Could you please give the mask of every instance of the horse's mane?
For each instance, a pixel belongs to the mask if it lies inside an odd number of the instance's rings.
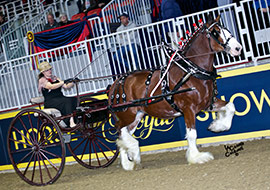
[[[185,52],[188,50],[192,43],[197,37],[200,32],[201,31],[202,31],[204,25],[203,24],[201,20],[199,20],[200,24],[198,28],[195,22],[193,25],[194,29],[195,29],[193,33],[190,33],[187,29],[186,33],[187,39],[184,39],[182,36],[180,43],[179,41],[180,51]]]

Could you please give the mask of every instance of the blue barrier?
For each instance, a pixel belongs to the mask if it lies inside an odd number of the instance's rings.
[[[219,133],[214,133],[206,129],[215,117],[215,113],[201,112],[197,117],[196,125],[198,133],[198,143],[209,143],[255,137],[270,136],[270,116],[270,86],[267,81],[270,81],[270,64],[266,64],[259,66],[220,73],[224,77],[217,80],[218,89],[219,93],[218,97],[224,100],[233,102],[235,104],[236,110],[233,120],[231,130]],[[185,125],[183,117],[175,118],[177,119],[166,120],[145,116],[143,120],[139,124],[134,135],[139,141],[142,151],[176,147],[186,145],[185,138]],[[11,169],[11,167],[7,152],[7,132],[12,118],[6,118],[5,116],[1,116],[0,125],[0,149],[1,153],[0,160],[0,170]],[[113,122],[109,121],[106,125],[113,125]],[[67,157],[72,155],[67,151]],[[204,139],[204,141],[199,140]]]

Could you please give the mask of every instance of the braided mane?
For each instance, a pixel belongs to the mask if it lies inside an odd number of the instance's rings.
[[[182,37],[181,36],[181,41],[179,41],[179,45],[180,51],[184,52],[185,51],[189,48],[192,43],[196,38],[201,30],[202,30],[203,26],[202,19],[199,20],[200,25],[201,26],[197,27],[196,23],[193,23],[193,26],[195,30],[193,33],[190,33],[187,29],[186,33],[187,39],[185,39]]]

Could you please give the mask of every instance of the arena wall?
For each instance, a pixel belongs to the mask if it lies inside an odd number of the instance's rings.
[[[214,113],[201,112],[197,117],[198,144],[210,144],[225,143],[231,141],[270,136],[270,116],[270,87],[266,81],[270,81],[270,63],[257,66],[244,68],[218,73],[223,77],[217,80],[218,89],[219,93],[218,97],[224,100],[230,101],[235,104],[236,110],[231,129],[227,132],[215,133],[208,131],[207,128],[211,122],[216,117]],[[139,140],[142,153],[143,152],[150,151],[165,150],[178,147],[183,148],[188,145],[185,139],[185,126],[183,117],[171,120],[163,120],[146,116],[138,126],[137,130],[134,135]],[[9,170],[13,168],[8,157],[7,148],[7,133],[11,120],[19,111],[14,112],[4,113],[0,115],[0,150],[1,154],[0,159],[0,171]],[[74,160],[70,153],[67,150],[67,155],[66,162],[73,162]],[[112,125],[111,120],[105,125]]]

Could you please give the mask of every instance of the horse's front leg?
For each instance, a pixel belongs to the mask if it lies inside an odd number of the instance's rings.
[[[188,163],[192,164],[199,163],[199,164],[207,162],[214,159],[213,155],[211,153],[207,152],[199,152],[199,149],[198,151],[196,142],[197,138],[197,132],[195,126],[195,112],[194,114],[192,110],[188,110],[184,111],[184,116],[186,127],[186,138],[188,142],[188,148],[186,154],[186,158],[188,162]]]
[[[134,170],[136,166],[140,165],[141,160],[140,153],[139,142],[132,135],[135,131],[138,124],[141,120],[144,115],[144,113],[140,111],[137,112],[137,113],[134,121],[128,125],[122,128],[121,129],[121,133],[117,141],[117,144],[119,148],[120,152],[120,158],[123,169],[128,170]],[[119,123],[121,122],[120,120]]]
[[[228,102],[218,99],[213,105],[213,110],[210,111],[217,111],[217,118],[212,122],[208,128],[210,130],[214,132],[218,132],[225,131],[229,130],[231,128],[232,120],[233,117],[235,112],[235,107],[233,103],[232,102]]]

